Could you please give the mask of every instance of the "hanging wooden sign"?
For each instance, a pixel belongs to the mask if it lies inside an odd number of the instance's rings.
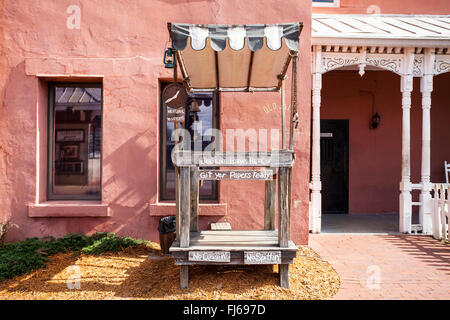
[[[245,251],[244,254],[244,264],[281,264],[281,251]]]
[[[168,107],[167,110],[167,121],[172,122],[185,122],[185,110],[180,108],[181,109],[175,109]]]
[[[187,94],[186,90],[183,85],[182,85],[178,83],[171,83],[164,88],[162,95],[162,100],[164,104],[171,108],[176,109],[185,108],[187,100]]]
[[[189,261],[197,261],[216,262],[230,262],[230,252],[228,251],[189,251],[189,258],[188,256]]]
[[[273,180],[273,174],[274,174],[272,170],[199,170],[199,180]]]

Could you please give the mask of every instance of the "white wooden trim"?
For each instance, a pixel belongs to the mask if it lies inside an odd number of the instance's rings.
[[[312,7],[340,7],[340,0],[335,0],[331,3],[317,2],[312,1]]]
[[[312,70],[312,118],[312,143],[311,184],[310,214],[312,214],[311,224],[311,231],[314,233],[321,233],[321,191],[320,168],[320,111],[321,99],[322,77],[322,56],[321,47],[318,46],[314,48],[314,55]]]
[[[431,162],[431,93],[433,89],[433,77],[435,62],[435,58],[434,49],[425,49],[423,69],[423,76],[421,77],[420,90],[422,94],[422,150],[421,173],[421,178],[422,188],[420,196],[420,202],[423,204],[420,206],[419,217],[419,222],[422,226],[422,232],[425,234],[432,234],[432,213],[431,194],[432,186],[430,182]]]
[[[449,72],[450,70],[450,55],[448,54],[444,54],[446,55],[435,55],[434,68],[434,75],[443,74],[441,73]],[[448,53],[448,48],[447,51]]]
[[[433,184],[433,196],[431,200],[432,204],[432,234],[435,239],[442,239],[443,242],[449,241],[450,231],[450,224],[446,222],[446,218],[450,220],[450,184]]]

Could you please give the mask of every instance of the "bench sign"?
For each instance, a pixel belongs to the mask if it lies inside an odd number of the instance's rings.
[[[189,255],[188,260],[191,261],[196,261],[215,262],[230,262],[230,252],[228,251],[189,251]]]
[[[281,264],[281,251],[245,251],[244,254],[244,263],[247,264]]]

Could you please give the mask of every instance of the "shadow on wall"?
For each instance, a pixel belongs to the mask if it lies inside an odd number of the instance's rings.
[[[151,141],[154,137],[149,136],[149,129],[134,136],[125,142],[116,149],[103,160],[103,172],[110,172],[109,178],[103,181],[102,185],[103,193],[111,194],[114,196],[110,199],[106,198],[105,201],[109,204],[112,215],[117,219],[112,227],[114,232],[119,234],[148,239],[151,233],[155,233],[151,240],[157,240],[157,218],[149,217],[148,212],[148,201],[157,196],[156,179],[157,172],[153,169],[157,168],[155,161],[151,160],[149,156],[156,151],[157,144],[149,143],[149,146],[145,147],[139,141],[142,139]],[[147,228],[142,227],[148,224],[148,219],[150,219],[150,226]]]

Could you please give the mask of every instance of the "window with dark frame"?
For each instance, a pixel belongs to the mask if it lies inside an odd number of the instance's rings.
[[[213,139],[204,135],[208,129],[214,128],[218,128],[218,93],[188,93],[187,110],[185,120],[185,128],[188,129],[193,140],[198,136],[203,135],[202,147],[204,148],[210,144]],[[160,121],[161,129],[160,152],[161,156],[160,167],[160,200],[175,200],[175,170],[171,158],[171,153],[174,146],[174,142],[171,138],[174,130],[174,122],[167,121],[167,107],[160,98],[161,103],[161,117]],[[200,200],[218,200],[218,181],[203,181],[199,189],[199,194]],[[160,97],[161,97],[164,88],[170,83],[161,83],[160,88]],[[192,151],[194,148],[194,140],[191,144]],[[202,132],[199,132],[200,128]]]
[[[102,85],[95,83],[50,83],[49,88],[49,105],[48,178],[47,199],[52,200],[101,200],[101,164],[102,130]]]

